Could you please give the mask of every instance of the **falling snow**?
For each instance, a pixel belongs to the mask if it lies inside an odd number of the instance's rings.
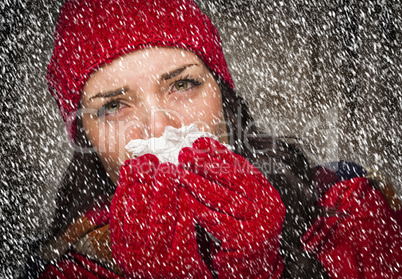
[[[390,179],[402,199],[402,52],[402,5],[391,0],[375,1],[313,1],[210,0],[197,2],[216,25],[222,38],[225,55],[238,92],[245,98],[258,122],[259,128],[273,135],[295,137],[295,143],[302,145],[312,165],[341,160],[353,161],[365,167],[379,170]],[[73,152],[69,144],[59,110],[47,89],[45,75],[53,44],[54,25],[61,5],[60,1],[32,1],[26,2],[7,0],[0,3],[0,51],[1,101],[0,122],[2,143],[1,150],[0,225],[0,278],[18,278],[34,244],[44,235],[49,227],[55,207],[54,200],[58,184]]]

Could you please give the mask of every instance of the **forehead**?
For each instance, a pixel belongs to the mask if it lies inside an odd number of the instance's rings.
[[[92,74],[88,81],[90,81],[93,77],[97,78],[108,79],[110,80],[123,78],[128,75],[130,76],[134,75],[138,77],[145,76],[143,75],[157,77],[178,67],[188,64],[198,64],[202,67],[205,67],[202,61],[197,55],[190,51],[183,49],[168,47],[154,47],[134,51],[128,54],[115,59],[110,63],[103,66]]]

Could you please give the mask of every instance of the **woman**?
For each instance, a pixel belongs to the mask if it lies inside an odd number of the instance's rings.
[[[349,276],[375,277],[386,274],[393,276],[401,273],[401,228],[393,220],[393,213],[380,194],[368,185],[368,180],[348,171],[344,184],[338,174],[323,168],[312,173],[302,153],[293,146],[273,138],[259,135],[242,99],[237,95],[221,49],[220,39],[214,26],[192,1],[128,1],[67,1],[60,14],[56,31],[54,52],[48,68],[49,88],[58,103],[76,151],[59,192],[53,232],[39,251],[40,258],[47,260],[42,278],[116,278],[120,276],[135,277],[190,277],[311,278]],[[167,125],[177,128],[194,124],[218,136],[220,142],[231,144],[233,152],[216,141],[206,138],[197,140],[192,147],[183,149],[179,157],[179,166],[159,162],[157,158],[148,154],[132,160],[124,149],[129,140],[159,137]],[[331,189],[320,194],[317,190],[324,185]],[[321,184],[312,180],[321,177],[326,178]],[[359,246],[351,249],[350,240]],[[367,229],[369,237],[360,237]],[[340,254],[346,255],[347,259],[339,258]]]

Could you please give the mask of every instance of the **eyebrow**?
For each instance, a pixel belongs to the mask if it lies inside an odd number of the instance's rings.
[[[164,80],[168,80],[174,78],[184,71],[187,68],[193,66],[198,66],[198,64],[188,64],[169,72],[162,75],[161,74],[161,79]]]
[[[108,98],[113,97],[124,94],[125,93],[129,91],[129,88],[126,86],[119,89],[114,90],[105,92],[101,92],[90,98],[89,97],[89,101],[90,101],[96,98]]]
[[[91,101],[96,98],[108,98],[113,97],[124,94],[125,93],[129,91],[128,85],[119,89],[114,90],[105,92],[101,92],[90,98],[89,97],[89,101]],[[161,79],[164,80],[168,80],[174,78],[184,71],[186,69],[189,67],[194,66],[198,66],[198,64],[188,64],[167,73],[161,75]]]

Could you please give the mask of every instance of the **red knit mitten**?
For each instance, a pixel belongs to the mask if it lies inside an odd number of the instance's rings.
[[[119,184],[111,205],[111,235],[112,249],[114,258],[127,277],[156,278],[213,278],[210,272],[199,254],[196,240],[195,227],[192,213],[188,207],[189,201],[184,189],[178,188],[177,167],[169,163],[159,164],[158,159],[153,155],[147,154],[136,159],[127,161],[121,168]]]
[[[193,196],[193,209],[195,213],[195,220],[210,233],[219,240],[220,246],[213,256],[213,267],[220,278],[278,278],[282,272],[283,264],[279,252],[279,245],[280,235],[285,213],[285,209],[278,193],[260,172],[244,158],[230,151],[224,146],[218,142],[209,138],[200,138],[194,142],[193,148],[184,148],[179,155],[180,184]]]

